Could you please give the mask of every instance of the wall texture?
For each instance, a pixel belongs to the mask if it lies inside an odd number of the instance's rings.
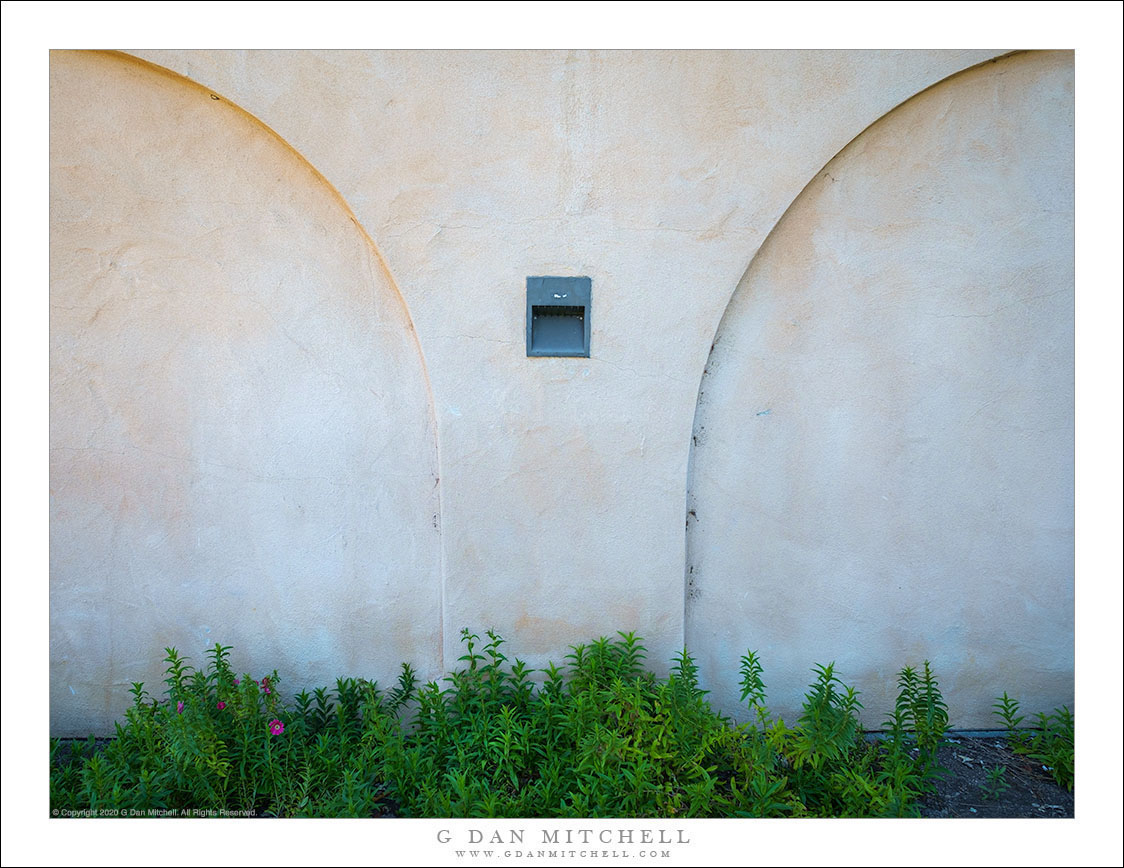
[[[984,65],[922,94],[870,127],[817,175],[760,250],[723,318],[700,390],[689,493],[687,636],[721,705],[735,707],[739,693],[730,665],[748,646],[759,650],[774,683],[773,703],[797,709],[810,661],[831,662],[863,688],[872,726],[893,703],[894,674],[902,665],[930,659],[956,704],[956,723],[987,726],[990,702],[1011,683],[1043,709],[1070,701],[1073,687],[1073,190],[1072,79],[1069,56],[1037,54]]]
[[[955,52],[135,52],[52,55],[52,723],[61,734],[108,726],[132,680],[159,681],[158,648],[234,644],[245,665],[279,667],[293,688],[348,674],[387,678],[402,658],[432,678],[457,662],[460,627],[497,628],[532,665],[561,659],[567,645],[621,629],[643,634],[658,665],[687,641],[727,711],[737,656],[752,645],[762,652],[778,710],[788,713],[813,661],[837,657],[843,676],[874,697],[897,666],[927,657],[942,665],[956,723],[983,725],[992,692],[1019,691],[1029,706],[1072,700],[1072,328],[1072,55]],[[536,274],[590,275],[594,283],[590,359],[524,357],[524,277]],[[993,636],[980,632],[988,611],[1015,602],[1028,610]]]
[[[440,666],[441,642],[438,477],[432,407],[420,354],[403,303],[368,240],[329,186],[291,149],[238,108],[183,79],[111,55],[62,53],[52,56],[51,217],[51,724],[61,734],[106,731],[124,709],[130,682],[145,680],[155,692],[161,682],[160,648],[173,645],[196,659],[217,641],[237,646],[235,662],[254,669],[277,665],[292,685],[326,682],[345,672],[393,672],[405,651],[429,672]]]

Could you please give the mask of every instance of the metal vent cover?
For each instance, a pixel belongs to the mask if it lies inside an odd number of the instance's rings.
[[[587,277],[529,276],[527,280],[526,331],[527,356],[590,357],[590,327],[591,278]]]

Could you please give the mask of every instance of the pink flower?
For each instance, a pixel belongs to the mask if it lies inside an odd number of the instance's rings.
[[[241,682],[240,683],[240,679],[235,678],[233,682],[234,686],[239,686]]]
[[[273,719],[269,725],[269,730],[272,735],[281,735],[284,731],[284,724],[278,719]]]
[[[262,691],[266,694],[270,694],[271,690],[269,684],[269,680],[267,676],[260,681]]]
[[[221,711],[225,709],[226,705],[227,704],[223,701],[218,701],[217,705],[217,709]]]
[[[184,707],[184,703],[182,700],[177,702],[177,713],[182,714]]]

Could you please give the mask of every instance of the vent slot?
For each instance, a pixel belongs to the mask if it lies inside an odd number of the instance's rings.
[[[587,277],[527,277],[527,356],[566,356],[589,357],[591,280]]]

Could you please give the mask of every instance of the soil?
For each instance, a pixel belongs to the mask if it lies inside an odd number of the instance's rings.
[[[953,733],[938,751],[938,764],[948,771],[937,780],[937,791],[921,801],[921,816],[927,818],[1074,818],[1074,794],[1057,784],[1041,764],[1011,751],[1002,735],[966,736]],[[1005,769],[1000,779],[1007,787],[991,785],[988,772],[1000,767]]]

